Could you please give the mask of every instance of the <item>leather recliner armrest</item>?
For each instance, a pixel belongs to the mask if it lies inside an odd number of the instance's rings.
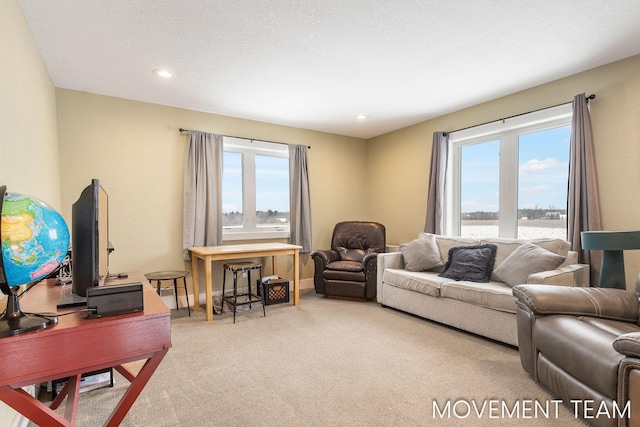
[[[323,261],[324,266],[331,262],[336,261],[340,259],[338,252],[337,252],[333,250],[316,250],[311,254],[312,258],[316,258],[317,257],[322,259]]]
[[[568,287],[564,286],[527,284],[515,286],[512,291],[514,296],[535,315],[549,315],[556,314],[597,317],[632,322],[638,322],[638,300],[635,294],[620,289],[602,288]]]
[[[621,335],[614,341],[613,346],[616,351],[624,355],[632,357],[640,358],[640,332],[634,332]]]
[[[377,266],[377,259],[378,253],[376,252],[373,252],[366,254],[363,259],[363,264],[366,265],[370,263],[376,264],[376,268]]]

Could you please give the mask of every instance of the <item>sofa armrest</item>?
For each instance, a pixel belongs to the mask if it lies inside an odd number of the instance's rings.
[[[387,268],[405,269],[404,260],[401,252],[387,252],[378,254],[377,260],[378,264],[378,271],[381,271]]]
[[[638,319],[638,300],[635,294],[622,289],[604,288],[592,288],[526,284],[513,287],[513,294],[521,305],[529,310],[536,316],[558,314],[580,316],[598,317],[636,323]]]
[[[614,341],[613,346],[616,351],[624,355],[632,357],[640,358],[640,332],[634,332],[621,335]]]
[[[590,282],[590,269],[588,264],[572,264],[552,270],[536,273],[529,275],[527,282],[529,284],[541,284],[561,286],[582,287],[588,287]]]
[[[385,252],[399,252],[400,250],[400,245],[394,244],[387,244],[385,250]]]
[[[382,279],[384,271],[387,268],[404,269],[404,262],[403,257],[401,252],[386,252],[378,254],[377,259],[377,298],[379,303],[383,303],[382,298]]]

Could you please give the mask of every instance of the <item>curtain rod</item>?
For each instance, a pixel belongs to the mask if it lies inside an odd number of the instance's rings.
[[[259,139],[249,138],[237,136],[229,135],[221,135],[224,137],[235,138],[249,140],[252,142],[255,141],[265,142],[278,144],[287,145],[300,145],[298,144],[289,144],[281,142],[271,141]],[[182,128],[179,128],[179,132],[182,133],[186,132],[190,132],[190,130]],[[311,149],[311,146],[307,146],[308,149]]]
[[[557,107],[568,104],[574,102],[572,101],[569,102],[567,102],[555,105],[534,110],[527,112],[514,115],[499,119],[494,120],[480,124],[467,127],[448,132],[444,132],[443,131],[444,135],[481,126],[500,121],[504,122],[505,121],[517,117],[535,112],[542,111],[548,109]],[[596,94],[592,94],[586,97],[587,104],[591,100],[596,98]]]

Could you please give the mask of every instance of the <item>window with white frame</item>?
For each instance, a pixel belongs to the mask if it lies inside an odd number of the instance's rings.
[[[289,203],[289,170],[288,147],[284,144],[272,143],[225,136],[223,140],[223,172],[222,193],[223,215],[223,240],[233,240],[289,237],[290,214]]]
[[[446,234],[467,237],[543,238],[550,237],[566,239],[568,173],[572,108],[570,103],[451,133],[449,139],[449,152],[445,201],[444,229]]]

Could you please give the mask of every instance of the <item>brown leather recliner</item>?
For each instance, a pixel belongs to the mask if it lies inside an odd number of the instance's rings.
[[[355,298],[368,300],[375,298],[377,285],[377,254],[385,251],[386,245],[386,230],[382,224],[375,222],[348,221],[336,224],[333,233],[330,250],[317,250],[311,254],[315,265],[314,282],[316,293],[331,296]]]
[[[640,425],[640,276],[634,293],[619,289],[591,288],[578,288],[548,285],[518,285],[512,290],[517,299],[517,320],[519,351],[522,365],[532,378],[551,392],[554,398],[562,400],[578,417],[595,426],[631,426]]]

